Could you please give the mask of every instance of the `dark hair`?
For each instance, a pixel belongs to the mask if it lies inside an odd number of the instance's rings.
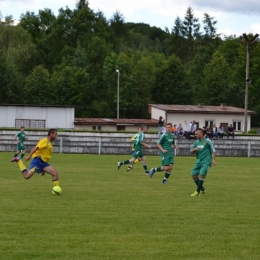
[[[57,129],[53,128],[52,128],[48,130],[48,136],[49,136],[55,132],[57,132]]]
[[[26,128],[24,126],[20,126],[22,127],[19,129]]]
[[[201,128],[199,128],[195,131],[201,131],[203,134],[204,130]]]

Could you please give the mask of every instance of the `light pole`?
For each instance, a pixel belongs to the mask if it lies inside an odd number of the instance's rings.
[[[246,42],[246,43],[241,40],[240,39],[240,43],[245,44],[247,48],[246,57],[246,77],[245,94],[245,105],[244,122],[244,132],[247,133],[247,119],[248,101],[248,84],[250,84],[252,82],[250,78],[249,77],[249,63],[250,49],[250,45],[254,44],[258,40],[256,40],[259,35],[260,34],[255,34],[255,35],[250,41],[248,38],[246,34],[244,33],[242,34]]]
[[[117,80],[117,119],[119,119],[119,84],[120,86],[119,82],[120,76],[120,72],[121,71],[117,70],[116,71],[118,75]]]

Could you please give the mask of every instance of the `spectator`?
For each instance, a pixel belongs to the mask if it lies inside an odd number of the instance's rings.
[[[212,132],[212,138],[213,140],[215,136],[218,140],[218,136],[217,132],[218,128],[217,128],[215,123],[213,123]]]
[[[192,123],[191,121],[188,125],[185,119],[185,123],[188,129],[186,130],[189,132],[191,132],[191,127]]]
[[[184,133],[184,130],[181,123],[180,123],[178,127],[177,128],[178,132],[178,136],[181,137],[183,137]]]
[[[177,137],[178,137],[178,130],[176,124],[174,124],[172,128],[172,134],[176,135],[174,136]]]
[[[207,134],[206,127],[204,125],[202,128],[204,138],[206,138]]]
[[[217,130],[218,139],[219,138],[223,138],[224,134],[224,129],[221,123]]]
[[[192,135],[195,135],[195,131],[197,130],[197,126],[194,120],[192,122],[190,131]]]
[[[161,129],[161,135],[165,133],[166,133],[166,126],[165,123]]]
[[[195,137],[195,132],[197,128],[195,121],[196,120],[194,120],[188,124],[187,123],[185,119],[185,122],[188,127],[188,136],[187,136],[189,139],[190,135],[194,135]]]
[[[164,125],[164,120],[162,116],[159,117],[158,126],[158,137],[160,140],[161,133],[162,135],[162,129]]]
[[[231,123],[228,128],[227,134],[227,138],[229,138],[229,136],[232,136],[234,139],[234,129]]]
[[[211,126],[209,124],[206,128],[206,138],[211,139],[212,139],[213,135]]]

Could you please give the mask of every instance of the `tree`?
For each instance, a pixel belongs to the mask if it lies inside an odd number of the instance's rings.
[[[89,2],[85,0],[77,0],[76,4],[76,8],[79,9],[85,8],[89,8]]]
[[[40,65],[35,67],[31,74],[26,78],[24,89],[24,93],[26,93],[23,98],[25,103],[26,104],[30,104],[49,105],[54,104],[56,97],[50,84],[50,75],[47,69],[46,69],[42,66]]]
[[[209,105],[218,105],[221,103],[227,103],[227,94],[230,86],[231,70],[227,62],[220,52],[216,51],[213,55],[211,60],[205,67],[203,73],[204,75],[203,80],[204,86],[199,90],[200,101]]]
[[[216,30],[215,26],[217,23],[217,21],[213,20],[214,18],[209,16],[207,13],[204,13],[204,16],[203,21],[204,25],[205,35],[209,37],[209,39],[214,39],[216,36],[217,28]]]
[[[193,102],[193,96],[192,89],[187,80],[187,74],[186,70],[184,66],[181,62],[179,58],[173,55],[168,58],[162,69],[158,71],[155,83],[153,90],[153,102],[163,104],[189,104]]]
[[[27,30],[30,35],[33,42],[37,47],[38,56],[36,56],[37,60],[37,65],[42,64],[45,68],[51,69],[55,61],[54,57],[52,54],[54,46],[55,48],[56,43],[52,36],[53,28],[56,22],[56,18],[51,9],[46,8],[43,10],[39,10],[38,15],[33,12],[27,12],[21,16],[20,26],[26,30]]]
[[[0,54],[0,72],[1,70],[0,77],[0,103],[11,104],[19,102],[21,102],[23,98],[21,89],[22,82],[21,78],[14,65],[14,64],[9,61],[8,60],[5,55],[3,51],[1,49]]]
[[[191,7],[188,7],[187,11],[186,12],[185,17],[182,23],[182,33],[185,39],[186,38],[188,42],[188,47],[189,57],[191,57],[192,58],[194,54],[194,42],[196,39],[200,39],[201,34],[200,33],[200,28],[199,19],[195,17],[193,11]]]
[[[171,55],[173,54],[177,56],[181,59],[183,60],[186,58],[187,54],[188,43],[183,34],[183,30],[182,29],[183,25],[181,19],[178,17],[177,17],[169,39],[169,55]]]

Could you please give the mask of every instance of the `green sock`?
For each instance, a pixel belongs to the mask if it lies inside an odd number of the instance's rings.
[[[156,170],[154,171],[162,171],[162,167],[158,167],[154,169]]]
[[[120,162],[120,165],[129,164],[130,162],[130,160],[125,160],[127,161]]]
[[[194,181],[197,187],[199,183],[199,179],[198,179],[194,180]]]
[[[145,164],[143,164],[143,167],[146,172],[147,170],[147,165]]]
[[[21,155],[21,158],[23,158],[25,154],[23,152]]]
[[[199,179],[197,179],[195,180],[194,181],[197,186],[199,185]],[[203,182],[202,184],[201,189],[203,192],[205,189],[203,186]]]
[[[204,190],[203,184],[204,182],[204,180],[199,179],[197,190],[198,194],[201,190]]]
[[[15,157],[17,157],[18,156],[17,152],[14,156]]]
[[[170,175],[170,173],[169,172],[165,172],[165,177],[163,178],[168,179]]]

